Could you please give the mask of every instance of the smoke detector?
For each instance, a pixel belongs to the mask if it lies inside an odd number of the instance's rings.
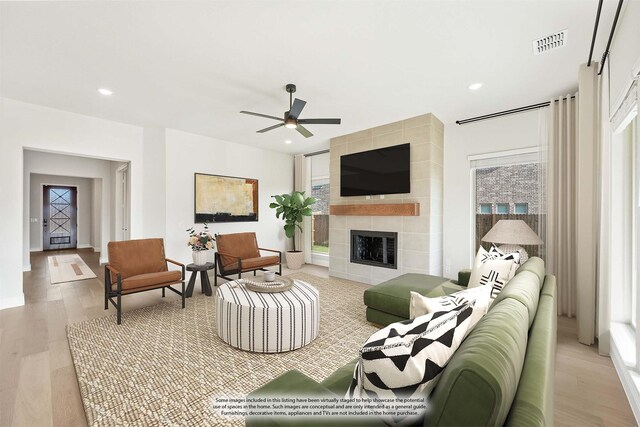
[[[538,55],[564,46],[567,44],[568,36],[568,29],[563,30],[533,41],[533,51],[534,55]]]

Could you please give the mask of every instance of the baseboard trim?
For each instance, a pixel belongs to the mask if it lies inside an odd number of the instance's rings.
[[[42,252],[43,250],[43,248],[41,247],[37,248],[34,248],[30,249],[30,252]]]
[[[16,307],[25,305],[24,304],[24,295],[23,295],[19,297],[9,298],[4,298],[0,299],[0,310]]]
[[[85,245],[77,245],[77,249],[94,249],[95,252],[95,250],[92,245],[87,244],[83,244]]]
[[[612,338],[610,348],[610,356],[617,373],[619,377],[633,413],[637,422],[640,421],[640,391],[638,387],[638,382],[640,382],[640,378],[638,375],[625,365],[624,361],[620,354],[614,338],[613,340]]]
[[[23,272],[30,272],[31,270],[31,265],[30,263],[28,264],[23,265]]]
[[[109,263],[108,262],[108,258],[104,257],[100,257],[99,260],[99,262],[101,265]]]

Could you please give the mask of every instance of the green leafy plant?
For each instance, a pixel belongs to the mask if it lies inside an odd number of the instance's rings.
[[[313,212],[311,206],[316,203],[316,199],[312,197],[306,197],[304,192],[295,191],[290,194],[274,195],[275,202],[270,203],[269,207],[276,210],[276,217],[284,219],[285,221],[284,229],[286,237],[293,239],[293,244],[294,250],[296,249],[295,238],[295,232],[296,226],[302,233],[303,229],[300,225],[303,221],[305,216],[311,216]]]

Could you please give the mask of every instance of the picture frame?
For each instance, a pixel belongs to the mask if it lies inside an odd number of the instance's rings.
[[[258,221],[258,179],[237,177],[199,173],[194,173],[194,223],[247,222]]]

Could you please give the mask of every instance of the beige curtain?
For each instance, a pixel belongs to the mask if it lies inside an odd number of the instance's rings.
[[[302,154],[294,156],[294,191],[306,191],[308,197],[310,189],[309,169],[309,159]],[[311,252],[310,248],[311,230],[311,220],[309,217],[305,217],[302,226],[304,232],[302,232],[296,228],[295,235],[296,248],[293,249],[304,251],[305,263],[311,263]]]
[[[558,285],[558,314],[573,317],[576,313],[576,252],[577,248],[576,227],[577,198],[576,193],[577,165],[577,126],[578,116],[577,105],[578,93],[573,100],[570,95],[551,100],[548,119],[547,176],[547,191],[548,197],[547,216],[547,271],[556,276]]]

